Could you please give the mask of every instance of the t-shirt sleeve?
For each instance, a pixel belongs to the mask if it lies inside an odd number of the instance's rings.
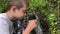
[[[10,34],[9,31],[9,25],[6,21],[6,20],[0,18],[0,34]]]

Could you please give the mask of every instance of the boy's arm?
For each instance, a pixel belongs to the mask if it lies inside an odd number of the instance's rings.
[[[36,20],[30,20],[27,27],[26,28],[23,32],[23,34],[30,34],[30,33],[36,26]]]

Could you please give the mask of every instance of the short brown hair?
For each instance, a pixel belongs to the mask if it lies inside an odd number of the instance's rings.
[[[29,4],[29,1],[27,0],[8,0],[7,6],[5,10],[5,11],[10,10],[12,6],[16,6],[18,10],[19,9],[23,7],[23,2],[28,8]]]

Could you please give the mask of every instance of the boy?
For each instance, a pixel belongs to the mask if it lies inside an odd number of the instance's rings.
[[[24,17],[25,16],[26,16],[25,10],[27,9],[29,3],[28,0],[9,0],[5,11],[7,11],[5,13],[1,13],[0,16],[0,34],[12,34],[13,30],[12,26],[13,22],[11,20],[15,18],[20,19]],[[31,29],[34,29],[36,26],[35,22],[36,24],[36,20],[30,20],[27,27],[26,28],[23,32],[23,34],[31,34],[29,33],[33,30]]]

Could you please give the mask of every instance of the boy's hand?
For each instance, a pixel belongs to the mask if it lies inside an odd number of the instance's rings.
[[[37,24],[37,20],[30,20],[26,28],[23,32],[23,34],[30,34],[31,31],[36,27],[37,27],[36,22]]]
[[[35,20],[30,20],[28,24],[28,27],[29,25],[31,29],[34,29],[37,25],[36,26],[37,21]]]

